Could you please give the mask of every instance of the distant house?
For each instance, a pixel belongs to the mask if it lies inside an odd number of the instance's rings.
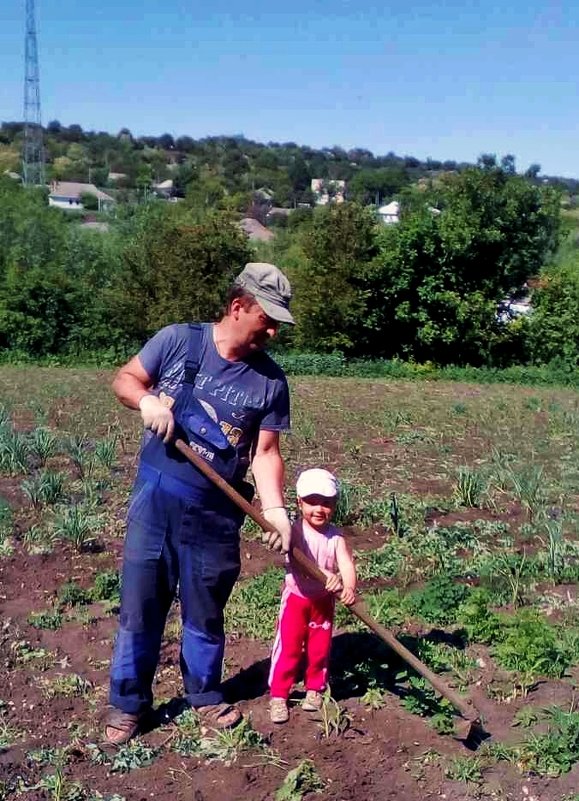
[[[313,178],[311,181],[311,192],[313,193],[315,201],[317,205],[326,205],[330,203],[343,203],[345,200],[346,182],[343,180],[334,180],[318,178]]]
[[[163,181],[155,184],[153,184],[153,192],[157,197],[164,198],[168,200],[173,198],[174,192],[174,181],[171,179],[167,179]]]
[[[520,291],[504,298],[499,304],[497,314],[497,319],[502,322],[508,322],[518,317],[531,315],[533,310],[532,306],[531,297],[529,291],[530,287],[526,282]]]
[[[127,174],[120,172],[108,172],[108,182],[114,184],[123,181],[127,180]]]
[[[49,206],[55,207],[67,210],[83,210],[84,208],[81,198],[84,194],[92,195],[97,198],[99,211],[105,210],[111,206],[115,202],[113,198],[90,183],[66,182],[54,181],[50,183],[49,200]]]
[[[377,213],[382,222],[387,225],[399,223],[400,217],[400,205],[398,201],[393,201],[388,204],[380,207]]]
[[[244,218],[238,223],[242,229],[248,236],[251,241],[269,241],[274,238],[274,233],[264,226],[257,220],[253,218]]]

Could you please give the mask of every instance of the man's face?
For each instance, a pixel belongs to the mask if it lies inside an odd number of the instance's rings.
[[[249,351],[253,351],[260,350],[266,347],[270,339],[276,335],[279,327],[279,323],[268,316],[256,301],[252,304],[247,306],[240,304],[239,313],[237,320],[237,329],[241,340],[245,345]]]

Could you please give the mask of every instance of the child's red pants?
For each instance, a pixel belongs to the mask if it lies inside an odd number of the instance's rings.
[[[293,593],[285,585],[282,594],[281,606],[272,653],[269,680],[271,696],[287,699],[295,682],[302,657],[305,653],[305,689],[321,692],[326,688],[329,657],[331,645],[335,600],[333,595],[327,594],[317,599],[303,598]]]

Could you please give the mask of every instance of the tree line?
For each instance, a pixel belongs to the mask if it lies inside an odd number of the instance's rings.
[[[292,143],[258,143],[241,136],[222,136],[194,139],[189,136],[135,136],[125,127],[115,135],[105,132],[86,131],[78,124],[65,125],[53,120],[44,130],[48,180],[91,182],[123,199],[143,198],[155,184],[171,178],[176,196],[190,198],[192,204],[210,208],[221,205],[243,213],[255,212],[256,191],[275,206],[291,208],[304,204],[312,204],[311,180],[318,177],[326,181],[342,180],[347,182],[347,199],[363,204],[381,204],[420,179],[428,179],[445,172],[461,172],[473,165],[453,160],[419,159],[390,152],[385,155],[376,155],[364,148],[345,149],[337,146],[317,149]],[[0,174],[6,170],[19,172],[23,138],[23,123],[5,121],[0,127]],[[578,192],[579,181],[558,179],[554,182],[572,192]],[[527,177],[537,181],[540,168],[536,163],[527,170]],[[506,156],[507,167],[514,157]]]
[[[0,179],[0,348],[6,357],[85,356],[92,353],[114,360],[135,351],[150,334],[168,322],[217,318],[226,288],[248,259],[272,260],[288,273],[293,285],[296,328],[282,332],[277,347],[305,351],[445,364],[500,365],[557,361],[576,366],[579,352],[579,255],[577,233],[570,235],[562,221],[560,195],[554,188],[534,184],[495,159],[443,177],[432,185],[410,187],[401,194],[402,212],[398,225],[380,225],[372,209],[355,202],[296,210],[271,242],[252,245],[238,225],[239,216],[227,209],[157,202],[116,208],[107,232],[87,230],[60,210],[47,207],[44,191],[24,188],[8,178]],[[499,313],[501,301],[531,291],[534,312],[526,318]]]

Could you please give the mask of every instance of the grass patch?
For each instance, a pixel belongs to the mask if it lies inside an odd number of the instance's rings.
[[[280,593],[284,572],[278,568],[270,568],[262,574],[239,584],[235,587],[225,611],[226,627],[228,632],[242,635],[256,639],[269,640],[273,638],[280,600]]]

